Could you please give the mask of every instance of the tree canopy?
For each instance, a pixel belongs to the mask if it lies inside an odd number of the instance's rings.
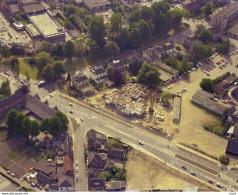
[[[112,41],[107,41],[106,45],[104,47],[104,52],[105,56],[111,58],[115,57],[119,55],[120,49],[116,43]]]
[[[74,57],[75,47],[73,41],[69,40],[65,42],[64,45],[64,49],[63,47],[64,54],[67,58],[72,59],[73,55]]]

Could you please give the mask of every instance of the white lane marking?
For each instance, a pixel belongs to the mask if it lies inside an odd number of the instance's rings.
[[[153,147],[155,146],[151,145],[152,148],[155,148]]]
[[[86,117],[90,119],[90,117],[85,113],[84,113]]]
[[[81,113],[81,115],[84,115],[82,116],[86,117],[84,113]]]
[[[158,149],[155,145],[156,150],[158,150]]]

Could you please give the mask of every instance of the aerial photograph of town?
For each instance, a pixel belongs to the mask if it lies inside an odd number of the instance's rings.
[[[219,192],[234,194],[238,191],[238,0],[0,0],[0,193],[15,192],[25,194],[36,192],[40,193],[47,192],[122,192],[126,193],[137,192],[199,192],[208,193]]]

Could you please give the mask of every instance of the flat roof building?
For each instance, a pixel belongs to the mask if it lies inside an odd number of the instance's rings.
[[[103,10],[107,10],[107,9],[111,8],[111,3],[107,0],[83,0],[84,4],[91,12],[95,12]]]

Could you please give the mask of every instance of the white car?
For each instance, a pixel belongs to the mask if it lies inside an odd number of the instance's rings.
[[[76,167],[75,171],[78,172],[78,168]]]
[[[78,166],[78,161],[75,162],[76,166]]]

